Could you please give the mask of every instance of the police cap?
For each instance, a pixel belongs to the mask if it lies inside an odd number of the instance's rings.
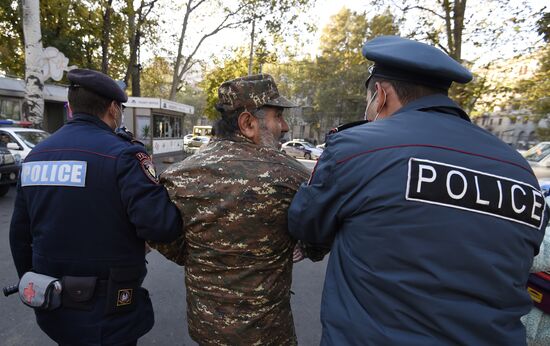
[[[221,111],[226,112],[231,112],[243,108],[249,111],[265,106],[288,108],[297,107],[297,105],[280,95],[272,76],[265,74],[258,74],[234,79],[223,82],[218,89],[218,93],[219,99],[216,108]]]
[[[467,83],[473,79],[471,72],[441,50],[426,44],[396,36],[379,36],[365,43],[362,50],[363,55],[374,63],[370,70],[371,74],[366,82],[366,87],[372,76],[378,76],[386,79],[403,81],[443,89],[448,89],[452,82]]]
[[[68,72],[68,79],[71,83],[71,87],[81,87],[86,89],[107,99],[116,101],[122,103],[126,102],[128,98],[122,88],[110,77],[100,72],[87,69],[74,69]]]

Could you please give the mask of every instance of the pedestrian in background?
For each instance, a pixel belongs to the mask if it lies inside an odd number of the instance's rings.
[[[525,345],[525,329],[519,319],[531,309],[531,302],[525,288],[533,257],[538,251],[548,219],[543,196],[530,166],[520,154],[492,134],[471,123],[467,114],[446,95],[452,82],[467,83],[472,79],[471,72],[435,47],[395,36],[382,36],[365,43],[363,55],[374,63],[366,83],[367,93],[366,119],[370,121],[329,135],[325,150],[308,184],[302,185],[289,208],[289,231],[297,239],[332,246],[322,299],[321,316],[323,326],[322,345]]]
[[[278,150],[279,140],[289,129],[283,115],[284,109],[296,106],[280,94],[272,77],[264,74],[239,78],[224,82],[218,89],[219,100],[217,107],[222,116],[214,126],[215,136],[209,144],[197,153],[172,166],[162,175],[161,180],[166,186],[172,199],[179,209],[187,227],[178,240],[168,245],[152,245],[170,260],[185,267],[185,280],[187,292],[187,317],[190,336],[201,345],[297,345],[290,302],[290,293],[293,261],[303,258],[287,231],[287,211],[293,196],[301,183],[308,179],[308,173],[304,166]],[[307,253],[314,249],[305,247]]]
[[[522,321],[526,327],[527,343],[530,346],[545,346],[550,345],[550,231],[548,226],[538,255],[534,258],[528,284],[528,290],[535,305],[528,314],[522,317]],[[548,193],[550,186],[544,182],[541,186],[546,195],[546,203],[550,202],[550,197]]]
[[[152,328],[154,321],[153,311],[147,290],[141,287],[146,274],[145,259],[145,240],[172,241],[181,233],[183,226],[177,208],[172,204],[164,187],[159,184],[153,164],[143,145],[126,135],[118,136],[114,131],[121,123],[123,102],[127,102],[127,96],[111,78],[99,72],[76,68],[68,73],[70,84],[68,97],[74,118],[34,148],[23,163],[10,230],[10,244],[15,266],[20,277],[29,272],[60,279],[62,286],[62,306],[52,311],[35,310],[38,325],[52,339],[62,345],[135,345],[138,339]],[[37,298],[37,287],[31,281],[23,292],[30,303]]]

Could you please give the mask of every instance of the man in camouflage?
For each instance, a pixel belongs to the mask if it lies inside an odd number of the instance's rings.
[[[296,261],[295,241],[289,235],[287,229],[287,210],[300,184],[309,178],[304,166],[279,151],[279,140],[289,129],[282,115],[284,109],[296,106],[280,95],[271,76],[265,74],[239,78],[225,82],[218,88],[219,101],[216,107],[221,114],[221,118],[214,127],[215,137],[208,145],[192,156],[170,167],[161,177],[172,199],[180,210],[187,228],[178,240],[168,245],[154,245],[166,258],[186,267],[186,278],[189,333],[200,345],[297,345],[290,302],[293,254]]]

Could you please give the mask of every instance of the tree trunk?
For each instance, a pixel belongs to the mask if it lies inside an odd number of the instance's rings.
[[[462,36],[464,25],[464,20],[466,5],[467,0],[455,0],[454,9],[454,29],[453,31],[454,37],[453,41],[455,46],[454,49],[455,56],[453,58],[459,62],[461,62],[461,52]]]
[[[39,128],[43,128],[43,118],[44,106],[43,91],[44,85],[42,68],[41,63],[43,50],[41,37],[39,0],[23,0],[23,29],[25,40],[25,62],[26,66],[25,79],[25,99],[23,105],[23,116],[25,120],[32,122],[35,127]]]
[[[252,23],[251,37],[250,52],[249,57],[248,74],[249,76],[252,75],[253,60],[254,52],[254,48],[255,28],[255,18],[253,18]]]
[[[181,66],[182,56],[182,49],[187,27],[190,14],[192,11],[192,0],[188,0],[186,7],[186,13],[185,13],[178,47],[178,51],[175,64],[172,82],[169,98],[171,100],[175,100],[175,98],[180,81],[179,78],[179,74]]]
[[[106,5],[105,11],[103,15],[102,40],[101,44],[102,48],[102,72],[108,75],[109,53],[109,43],[111,27],[112,0],[107,0]]]
[[[135,17],[135,11],[133,5],[133,0],[127,0],[126,3],[127,7],[128,25],[128,42],[130,50],[130,55],[129,59],[128,64],[124,78],[124,83],[129,86],[129,80],[132,73],[132,69],[135,64],[136,58],[135,36],[136,32]]]
[[[131,70],[132,71],[131,75],[132,85],[132,96],[137,97],[141,97],[140,80],[140,74],[141,66],[138,61],[140,45],[140,34],[139,29],[135,35],[135,42],[134,44],[136,48],[134,55],[134,63]]]

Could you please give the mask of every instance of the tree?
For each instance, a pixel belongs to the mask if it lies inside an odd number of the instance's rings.
[[[22,17],[22,7],[14,0],[0,0],[0,71],[3,71],[9,75],[20,76],[24,76],[24,47]]]
[[[168,99],[170,92],[172,73],[172,67],[170,63],[167,59],[160,57],[155,57],[148,65],[143,68],[142,77],[142,90],[144,94],[150,97],[156,97]]]
[[[456,60],[468,67],[472,67],[482,55],[494,54],[501,46],[518,52],[522,49],[530,49],[519,44],[505,45],[513,41],[518,42],[528,34],[531,30],[529,23],[534,12],[526,1],[519,2],[510,0],[489,0],[481,2],[468,2],[464,0],[403,0],[399,2],[392,0],[375,0],[371,2],[379,8],[391,8],[403,25],[405,35],[421,40],[427,41],[441,49]],[[467,111],[473,110],[477,101],[490,85],[485,83],[484,76],[476,75],[473,82],[465,85],[455,83],[450,90],[450,95]],[[463,58],[463,42],[468,42],[478,54],[471,54],[472,48],[469,52],[469,62]],[[485,62],[487,69],[491,62]]]
[[[141,0],[139,7],[135,9],[133,0],[125,0],[126,5],[124,11],[127,17],[128,24],[127,37],[129,52],[129,56],[124,77],[124,81],[127,86],[131,78],[131,88],[133,96],[141,96],[140,74],[141,68],[139,61],[139,56],[141,44],[141,40],[146,36],[146,32],[150,31],[148,36],[153,37],[155,33],[154,28],[156,21],[150,18],[152,12],[155,5],[158,0],[152,0],[148,2]]]
[[[187,0],[185,7],[185,12],[183,17],[183,21],[179,38],[178,48],[175,63],[169,100],[174,100],[176,96],[177,91],[181,89],[183,85],[183,77],[193,66],[197,62],[193,60],[195,55],[206,39],[217,34],[221,31],[228,28],[234,28],[243,21],[237,18],[237,14],[242,10],[243,6],[241,3],[234,11],[225,7],[223,19],[213,28],[204,32],[201,37],[191,50],[191,52],[185,57],[183,53],[184,42],[187,38],[189,21],[191,15],[199,9],[203,5],[208,2],[205,0]]]
[[[362,119],[365,107],[365,82],[367,74],[367,67],[370,63],[362,56],[361,51],[364,42],[374,37],[382,34],[387,35],[398,34],[399,30],[392,15],[388,12],[375,16],[371,20],[367,19],[366,13],[359,13],[345,8],[331,18],[330,23],[324,28],[321,40],[321,54],[315,62],[319,70],[316,74],[320,79],[321,88],[316,88],[316,93],[313,99],[314,113],[319,114],[321,122],[319,128],[326,129],[342,123]]]
[[[321,40],[321,56],[313,58],[309,57],[296,60],[290,58],[282,64],[273,52],[267,59],[263,57],[266,52],[264,48],[256,54],[253,63],[253,70],[258,70],[261,64],[266,73],[272,74],[276,81],[281,94],[290,96],[303,107],[302,118],[317,131],[319,138],[325,130],[341,123],[362,118],[365,105],[365,83],[368,61],[361,56],[362,44],[368,39],[380,34],[398,34],[398,29],[392,14],[384,13],[368,20],[365,14],[344,9],[334,16],[324,31]],[[201,86],[207,95],[207,105],[205,111],[210,117],[218,116],[214,106],[217,101],[217,89],[223,81],[245,75],[248,69],[247,54],[244,47],[235,51],[232,56],[215,61],[215,68],[205,73]],[[292,126],[293,121],[292,116],[288,120]]]
[[[130,2],[133,9],[133,1],[123,0],[79,1],[63,0],[40,1],[40,14],[43,45],[55,47],[65,54],[71,64],[80,67],[106,71],[115,78],[124,78],[130,64],[131,49],[138,46],[130,46],[129,40],[128,13],[126,4]],[[10,75],[21,77],[24,73],[24,48],[21,18],[21,7],[18,0],[0,0],[0,70]],[[140,23],[140,33],[141,41],[156,39],[156,21],[152,14],[146,12],[151,1],[144,4],[145,11],[140,17],[136,17],[136,22]]]
[[[30,121],[38,128],[42,128],[44,105],[43,91],[44,85],[42,67],[41,61],[43,48],[41,39],[39,1],[37,0],[25,0],[23,3],[23,28],[25,40],[25,63],[26,67],[25,78],[25,99],[23,105],[23,115],[26,121]]]
[[[200,35],[200,39],[193,45],[189,47],[190,53],[185,56],[183,52],[184,44],[188,37],[188,28],[191,16],[207,5],[211,5],[215,1],[199,0],[187,0],[179,40],[177,53],[175,61],[172,86],[170,95],[170,99],[174,99],[177,92],[184,84],[184,76],[193,66],[197,61],[193,58],[206,39],[213,36],[226,29],[239,27],[245,24],[252,23],[254,29],[250,37],[254,40],[257,35],[256,30],[261,31],[262,29],[272,34],[279,34],[286,29],[285,25],[292,25],[298,16],[298,10],[306,8],[309,4],[311,0],[281,0],[277,1],[255,0],[239,0],[233,7],[224,7],[219,3],[217,7],[223,8],[223,14],[220,21],[214,26],[203,31]],[[254,51],[254,45],[251,43],[251,52]]]
[[[215,58],[214,65],[216,67],[204,73],[203,79],[199,84],[206,96],[206,106],[204,110],[204,114],[211,119],[214,119],[220,115],[215,109],[215,105],[218,99],[218,95],[217,91],[219,86],[225,81],[246,75],[248,67],[248,60],[244,48],[234,50],[232,57],[229,57],[224,60]]]

